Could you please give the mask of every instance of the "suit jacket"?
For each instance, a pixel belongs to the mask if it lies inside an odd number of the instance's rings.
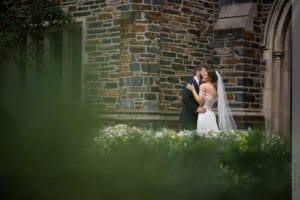
[[[195,99],[191,91],[189,91],[186,87],[187,84],[186,84],[183,89],[182,102],[183,103],[182,110],[180,116],[180,121],[183,129],[192,130],[196,130],[197,126],[197,121],[198,115],[197,111],[196,111],[199,105]],[[187,82],[194,85],[197,92],[198,94],[199,92],[199,88],[198,84],[194,78],[193,78]]]

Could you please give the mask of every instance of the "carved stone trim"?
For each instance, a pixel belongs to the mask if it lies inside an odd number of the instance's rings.
[[[284,54],[285,53],[281,50],[277,51],[274,51],[273,54],[273,58],[276,60],[282,60]]]
[[[289,99],[288,85],[284,82],[280,81],[283,77],[287,82],[289,79],[288,73],[290,63],[288,60],[288,56],[290,53],[289,47],[285,45],[289,40],[289,36],[292,31],[288,28],[291,20],[291,0],[284,1],[276,0],[273,4],[265,30],[264,41],[265,46],[264,57],[266,61],[266,66],[264,96],[264,102],[263,111],[266,123],[266,131],[268,135],[277,134],[287,135],[289,127],[286,120],[289,115],[288,103]],[[277,95],[279,94],[286,94],[284,95]]]

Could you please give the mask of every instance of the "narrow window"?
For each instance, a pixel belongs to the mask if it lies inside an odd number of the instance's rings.
[[[55,87],[58,95],[64,99],[80,99],[82,95],[82,90],[81,92],[82,84],[82,28],[81,23],[69,25],[62,30],[56,29],[50,30],[48,36],[46,40],[45,53],[46,51],[46,64],[48,69],[52,72],[53,76],[53,87]]]

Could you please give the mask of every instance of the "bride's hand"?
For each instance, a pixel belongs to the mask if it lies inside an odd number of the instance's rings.
[[[191,91],[195,90],[195,88],[193,84],[189,84],[189,82],[186,87],[187,89]]]

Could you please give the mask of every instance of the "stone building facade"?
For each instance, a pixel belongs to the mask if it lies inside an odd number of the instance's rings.
[[[63,10],[72,14],[82,30],[82,98],[89,103],[91,109],[102,118],[107,120],[166,125],[178,127],[180,110],[182,105],[181,101],[182,89],[187,80],[192,77],[192,72],[195,67],[203,64],[208,66],[208,68],[220,71],[223,76],[229,102],[236,120],[240,128],[247,128],[257,121],[268,121],[266,106],[268,99],[263,95],[266,88],[266,76],[268,76],[268,60],[265,56],[265,37],[269,24],[270,18],[277,4],[290,1],[266,0],[107,0],[61,0],[61,6]]]

